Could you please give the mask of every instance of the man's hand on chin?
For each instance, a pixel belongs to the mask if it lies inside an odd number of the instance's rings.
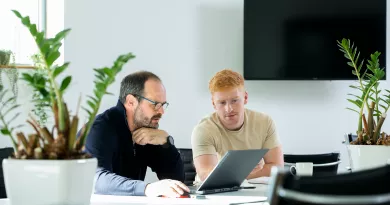
[[[133,142],[134,142],[141,145],[151,144],[154,145],[162,145],[166,143],[167,142],[167,138],[169,134],[166,131],[152,128],[140,128],[133,132],[132,135]]]

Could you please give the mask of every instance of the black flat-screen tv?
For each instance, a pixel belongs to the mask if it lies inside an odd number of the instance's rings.
[[[385,68],[386,64],[386,0],[244,0],[244,74],[244,78],[248,80],[353,80],[358,79],[352,73],[352,68],[347,65],[348,60],[339,49],[337,42],[345,38],[350,39],[360,52],[360,59],[369,59],[370,55],[376,51],[382,52],[379,59],[380,66]]]

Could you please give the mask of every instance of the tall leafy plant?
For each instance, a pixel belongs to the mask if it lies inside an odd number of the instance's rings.
[[[370,57],[365,64],[364,59],[360,60],[360,53],[355,45],[348,39],[343,38],[341,41],[337,41],[339,49],[349,61],[347,64],[352,68],[352,74],[357,77],[357,82],[353,85],[349,86],[356,92],[347,94],[351,97],[347,99],[355,107],[353,108],[349,107],[348,109],[358,114],[358,126],[357,131],[358,139],[352,143],[355,144],[366,144],[370,145],[374,144],[379,145],[385,145],[390,144],[390,136],[383,132],[381,134],[381,129],[387,115],[387,112],[390,107],[390,90],[381,90],[379,87],[380,82],[385,76],[384,68],[380,68],[379,57],[381,53],[377,51],[370,55]],[[367,69],[363,69],[364,64]]]
[[[46,127],[40,125],[31,115],[27,122],[34,128],[35,133],[29,134],[27,138],[22,132],[17,132],[14,138],[14,132],[15,128],[11,128],[10,121],[2,120],[2,133],[9,136],[13,142],[16,151],[14,155],[15,158],[56,159],[64,159],[83,158],[88,156],[81,151],[92,124],[99,109],[103,96],[108,93],[107,89],[115,80],[116,75],[121,71],[124,65],[131,59],[135,57],[132,53],[123,54],[116,59],[111,67],[106,67],[94,69],[96,79],[93,94],[88,96],[87,105],[84,109],[88,114],[88,120],[81,130],[79,137],[76,136],[78,129],[79,120],[78,115],[80,104],[80,99],[76,111],[72,117],[70,114],[67,105],[63,97],[72,80],[72,76],[65,76],[59,81],[60,76],[68,67],[70,63],[67,62],[61,65],[55,65],[55,61],[61,56],[59,50],[62,45],[62,41],[69,33],[71,29],[66,29],[60,32],[53,38],[45,38],[44,33],[37,30],[36,24],[32,24],[28,16],[22,16],[17,10],[12,11],[21,21],[24,26],[29,30],[37,45],[42,57],[42,70],[43,75],[35,76],[27,73],[23,73],[22,77],[40,96],[40,102],[46,104],[50,109],[54,118],[54,127],[50,130]],[[13,110],[17,109],[19,105],[11,105],[8,100],[1,103],[5,107],[9,107]],[[0,112],[0,119],[8,118],[9,112],[5,113]]]

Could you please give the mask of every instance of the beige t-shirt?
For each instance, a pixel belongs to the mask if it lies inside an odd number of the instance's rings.
[[[278,138],[273,120],[267,115],[263,113],[254,111],[249,109],[245,109],[244,119],[244,123],[240,130],[235,131],[231,131],[224,128],[219,119],[217,113],[214,113],[207,117],[202,119],[192,132],[191,140],[192,144],[193,158],[206,154],[216,154],[219,162],[228,150],[255,149],[259,149],[266,148],[271,149],[276,147],[280,144]]]

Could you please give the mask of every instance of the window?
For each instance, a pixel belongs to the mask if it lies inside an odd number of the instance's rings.
[[[34,40],[31,36],[27,28],[22,25],[20,21],[11,10],[18,10],[23,16],[30,15],[30,21],[36,23],[39,29],[39,10],[39,0],[7,0],[2,2],[0,9],[0,23],[1,27],[0,44],[0,49],[10,50],[14,53],[15,57],[15,63],[20,64],[32,64],[30,56],[38,51]]]
[[[30,22],[37,24],[38,30],[42,30],[42,10],[44,7],[43,3],[46,3],[46,29],[47,37],[54,37],[56,33],[64,29],[64,0],[46,1],[48,0],[5,0],[1,2],[0,13],[0,24],[1,28],[0,41],[0,49],[11,50],[15,56],[15,64],[25,64],[32,65],[31,55],[36,54],[38,50],[34,40],[28,30],[20,21],[11,10],[17,10],[24,16],[30,16]],[[57,64],[63,63],[63,55],[61,57],[57,62]],[[62,47],[61,52],[63,54],[63,49]]]

